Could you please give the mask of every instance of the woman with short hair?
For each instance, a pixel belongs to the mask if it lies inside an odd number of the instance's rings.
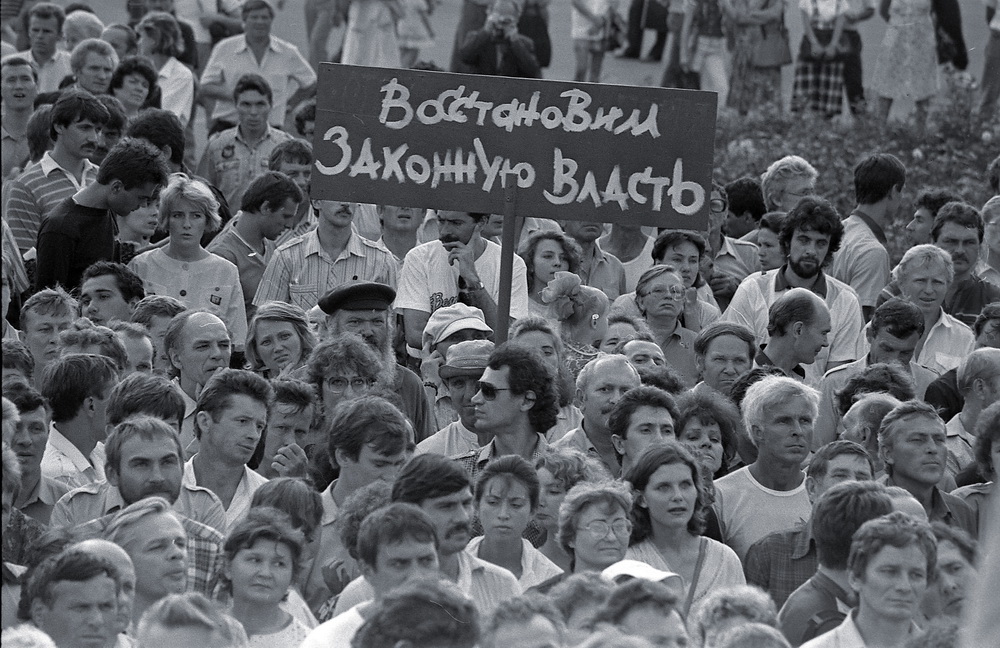
[[[305,379],[307,372],[305,368],[308,359],[317,342],[306,313],[300,307],[284,302],[266,302],[258,307],[249,324],[246,345],[246,358],[251,370],[259,372],[269,379],[289,377]]]

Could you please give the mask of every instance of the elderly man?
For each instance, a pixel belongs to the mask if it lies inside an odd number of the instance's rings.
[[[809,162],[798,156],[790,155],[782,158],[771,164],[761,176],[761,188],[768,211],[777,211],[790,212],[803,198],[813,195],[818,172]]]
[[[840,483],[848,481],[871,481],[874,475],[872,460],[858,444],[847,441],[836,441],[822,447],[814,453],[808,465],[805,483],[807,493],[813,509],[809,518],[791,527],[770,533],[753,544],[747,552],[744,567],[748,583],[767,590],[778,606],[782,605],[792,592],[815,574],[817,563],[817,543],[814,537],[814,529],[817,519],[817,504],[828,490]]]
[[[928,385],[923,399],[936,407],[943,419],[948,420],[961,411],[964,401],[958,389],[957,382],[957,366],[936,379]],[[973,325],[973,330],[975,337],[975,348],[1000,348],[1000,300],[986,306]]]
[[[808,197],[798,203],[784,220],[778,240],[788,261],[781,268],[749,276],[737,290],[723,319],[744,324],[752,330],[760,343],[766,343],[768,338],[767,308],[782,294],[793,288],[806,288],[825,300],[831,317],[829,346],[818,353],[814,362],[806,368],[806,383],[816,385],[827,370],[859,358],[863,353],[862,331],[864,324],[861,308],[854,291],[844,283],[825,274],[823,268],[830,263],[841,242],[843,227],[836,210],[828,201]]]
[[[463,341],[488,339],[493,336],[493,331],[486,322],[482,310],[459,302],[434,311],[428,320],[423,333],[423,360],[420,365],[420,369],[428,399],[433,403],[438,426],[442,426],[457,419],[457,414],[451,405],[450,399],[437,372],[450,346]]]
[[[964,399],[963,409],[948,421],[946,427],[947,469],[952,476],[956,476],[974,462],[975,430],[981,412],[994,403],[1000,401],[1000,349],[984,348],[972,352],[958,368],[957,386]]]
[[[962,529],[974,537],[978,531],[974,512],[963,500],[939,489],[938,484],[945,472],[947,456],[946,443],[947,436],[945,424],[931,405],[914,400],[902,403],[884,418],[879,433],[879,449],[887,471],[886,484],[906,489],[921,504],[931,521],[940,521]]]
[[[722,531],[722,539],[744,560],[751,545],[775,529],[790,528],[809,516],[811,507],[806,486],[806,476],[801,467],[809,452],[819,396],[815,390],[787,377],[771,375],[752,385],[747,391],[742,404],[744,427],[758,453],[756,461],[716,481],[716,509]]]
[[[638,372],[623,355],[602,356],[588,362],[577,377],[576,400],[584,418],[579,427],[571,431],[555,443],[555,447],[573,447],[601,461],[612,475],[619,475],[621,470],[607,421],[612,409],[625,393],[641,384]]]
[[[876,309],[865,334],[869,347],[868,355],[858,360],[832,369],[825,374],[819,384],[821,396],[820,413],[814,432],[814,447],[832,441],[840,428],[840,416],[836,404],[836,393],[853,377],[863,372],[865,368],[878,363],[890,363],[898,365],[913,378],[916,396],[922,397],[926,389],[938,377],[934,372],[914,362],[913,354],[924,331],[924,320],[919,308],[906,300],[895,298],[884,303]]]
[[[846,440],[853,441],[864,447],[872,459],[876,478],[881,477],[884,473],[884,464],[879,454],[878,443],[878,432],[886,415],[902,402],[888,393],[872,393],[863,396],[854,403],[842,419],[844,429],[839,438]]]
[[[478,383],[486,368],[495,345],[487,340],[469,340],[452,345],[447,349],[443,364],[438,369],[438,374],[458,419],[446,425],[433,435],[417,444],[416,454],[434,453],[452,457],[476,451],[490,441],[492,436],[488,433],[478,431],[475,406],[472,401],[479,390]]]
[[[894,270],[893,275],[903,297],[918,307],[924,319],[924,332],[921,336],[915,352],[917,363],[940,374],[957,367],[960,363],[974,348],[975,336],[970,328],[941,308],[954,280],[955,271],[951,255],[941,248],[933,245],[918,245],[909,249]]]
[[[384,367],[389,373],[392,388],[402,401],[402,410],[412,423],[417,441],[427,438],[436,431],[421,380],[414,372],[396,363],[392,347],[393,333],[393,321],[390,317],[390,306],[396,294],[390,286],[380,283],[353,281],[341,285],[325,295],[319,300],[319,307],[326,315],[326,333],[328,337],[348,333],[359,335],[383,360]]]
[[[754,359],[754,368],[777,367],[788,377],[805,381],[806,373],[802,365],[811,365],[816,361],[817,355],[829,346],[828,339],[831,327],[831,316],[825,302],[812,292],[802,288],[793,288],[776,299],[769,309],[768,333],[769,339],[760,349]]]
[[[703,329],[695,339],[694,346],[696,368],[701,378],[695,389],[702,389],[705,385],[727,396],[738,378],[751,369],[753,359],[758,351],[753,331],[742,325],[730,322],[716,322]]]
[[[188,456],[197,450],[194,415],[197,401],[204,386],[216,371],[229,366],[232,346],[227,328],[219,317],[204,311],[184,311],[171,319],[163,338],[163,349],[178,376],[174,379],[185,396],[185,412],[181,427],[181,442]]]

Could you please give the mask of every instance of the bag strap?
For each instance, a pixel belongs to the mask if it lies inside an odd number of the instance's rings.
[[[684,606],[683,615],[686,618],[693,602],[695,591],[699,580],[705,557],[707,546],[707,539],[703,536],[699,538],[699,551],[691,583],[689,587],[688,592]]]

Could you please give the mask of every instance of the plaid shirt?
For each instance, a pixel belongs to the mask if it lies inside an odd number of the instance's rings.
[[[220,571],[224,560],[223,545],[225,539],[222,533],[211,527],[181,515],[176,514],[187,534],[187,586],[186,591],[195,591],[204,595],[211,597],[216,574]],[[117,513],[112,513],[74,528],[83,537],[100,537]]]
[[[815,542],[812,536],[811,519],[792,529],[772,533],[753,544],[748,551],[744,563],[744,571],[748,584],[756,585],[769,592],[779,610],[791,593],[808,580],[816,573],[818,564]]]

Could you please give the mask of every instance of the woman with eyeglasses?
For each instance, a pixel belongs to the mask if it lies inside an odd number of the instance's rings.
[[[534,590],[544,594],[571,574],[590,572],[599,573],[625,557],[632,528],[629,516],[633,502],[632,495],[623,483],[615,481],[604,481],[596,483],[581,482],[571,489],[560,507],[557,540],[570,559],[570,570],[537,586]]]
[[[283,302],[266,302],[258,307],[249,325],[246,346],[246,358],[251,370],[258,372],[268,378],[288,377],[305,379],[307,372],[305,366],[310,354],[316,345],[316,338],[311,328],[308,316],[300,307]]]
[[[384,375],[385,371],[381,358],[360,336],[348,332],[333,337],[319,344],[311,353],[307,362],[309,379],[319,395],[324,415],[329,416],[340,402],[366,395]]]
[[[642,561],[658,569],[678,573],[684,579],[685,587],[682,615],[686,616],[692,606],[716,588],[746,584],[741,563],[734,551],[726,545],[701,535],[704,530],[706,512],[711,504],[701,474],[701,467],[692,454],[681,444],[671,441],[652,446],[643,453],[624,478],[634,493],[634,505],[631,511],[633,527],[626,558]]]
[[[683,278],[672,265],[657,265],[645,272],[638,282],[636,292],[636,305],[652,332],[654,339],[663,352],[665,360],[681,377],[687,387],[692,387],[697,381],[697,369],[695,361],[694,346],[695,332],[684,327],[680,320],[686,296],[686,289]]]

